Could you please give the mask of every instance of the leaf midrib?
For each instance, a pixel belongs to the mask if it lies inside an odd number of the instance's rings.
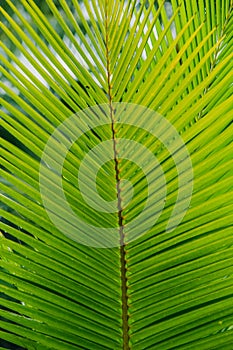
[[[106,63],[107,77],[108,95],[109,111],[110,109],[111,126],[113,145],[114,160],[115,176],[116,181],[117,201],[118,219],[119,233],[120,255],[121,281],[121,286],[122,314],[122,323],[123,345],[123,350],[129,350],[129,339],[128,308],[128,297],[127,278],[126,274],[127,270],[126,265],[125,235],[124,234],[123,217],[122,210],[123,212],[120,184],[120,176],[118,155],[117,146],[117,140],[115,127],[115,123],[113,101],[112,91],[111,76],[110,62],[109,41],[109,22],[108,9],[109,5],[108,0],[106,0],[105,5],[105,31],[106,37],[105,36],[106,53]]]

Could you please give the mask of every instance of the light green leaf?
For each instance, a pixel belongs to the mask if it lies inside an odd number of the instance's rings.
[[[1,337],[4,341],[2,349],[9,348],[48,350],[90,349],[160,349],[218,349],[231,350],[233,342],[233,254],[232,215],[233,207],[232,130],[233,32],[232,1],[198,0],[165,1],[109,0],[58,1],[48,0],[41,7],[36,0],[7,1],[1,10],[3,38],[8,38],[1,43],[1,125],[4,133],[2,142],[1,221]],[[11,50],[12,45],[17,48],[17,53]]]

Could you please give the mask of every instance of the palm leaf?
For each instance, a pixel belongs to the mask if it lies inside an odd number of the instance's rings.
[[[232,124],[232,5],[232,1],[146,1],[96,0],[72,1],[72,6],[66,0],[60,0],[60,7],[53,0],[45,0],[54,20],[49,20],[34,0],[20,0],[25,12],[20,11],[14,1],[6,0],[10,11],[1,10],[4,20],[1,25],[4,35],[20,52],[21,58],[7,46],[8,41],[1,43],[2,103],[2,127],[25,146],[21,149],[4,138],[2,144],[2,183],[1,287],[2,291],[1,336],[9,348],[14,344],[24,349],[231,349],[233,341],[232,269]],[[69,208],[63,205],[59,190],[60,181],[59,166],[65,153],[66,157],[62,171],[62,184],[67,201],[75,214],[83,223],[74,220]],[[144,150],[136,147],[136,143],[143,145],[156,158],[159,166],[155,166],[144,157]],[[77,184],[77,176],[82,169],[84,174],[84,191],[88,196],[84,199]],[[92,184],[95,177],[97,190],[102,199],[97,209],[93,200],[96,189]],[[85,155],[101,143],[107,146],[99,147],[84,164]],[[189,153],[193,168],[182,153],[183,143]],[[78,111],[78,124],[72,123],[71,114]],[[94,167],[104,159],[103,166],[96,175]],[[113,212],[103,211],[106,204],[115,208]],[[121,139],[134,140],[132,144],[117,142]],[[173,126],[179,135],[175,138],[169,125]],[[150,184],[157,190],[148,193]],[[162,202],[163,209],[161,215],[157,215]],[[49,148],[50,135],[55,135]],[[37,73],[30,71],[29,62]],[[184,214],[182,205],[189,206]],[[191,188],[192,194],[191,203],[188,196]],[[146,207],[148,196],[152,204]],[[174,209],[178,197],[179,207]]]

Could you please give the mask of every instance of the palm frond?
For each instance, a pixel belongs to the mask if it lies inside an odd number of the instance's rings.
[[[2,105],[1,122],[3,129],[24,145],[22,150],[4,137],[2,143],[2,170],[1,245],[1,337],[8,344],[14,344],[23,349],[230,349],[233,341],[232,268],[233,239],[232,234],[232,57],[233,29],[232,4],[230,0],[165,1],[77,0],[58,2],[46,0],[47,7],[54,19],[50,21],[34,0],[21,0],[24,11],[13,0],[5,0],[10,9],[1,8],[4,21],[0,24],[4,35],[17,49],[22,58],[8,46],[8,42],[1,42]],[[84,191],[88,196],[84,199],[76,179],[82,169],[84,173]],[[64,205],[59,190],[60,182],[69,207]],[[99,208],[94,206],[95,190],[100,194]],[[157,160],[156,166],[145,156],[146,151]],[[115,212],[106,211],[104,201],[108,207],[115,206]],[[101,169],[96,174],[96,165],[102,161]],[[75,111],[77,119],[69,119]],[[74,214],[83,222],[73,220]],[[181,210],[188,205],[186,213]],[[150,194],[149,185],[154,189]]]

